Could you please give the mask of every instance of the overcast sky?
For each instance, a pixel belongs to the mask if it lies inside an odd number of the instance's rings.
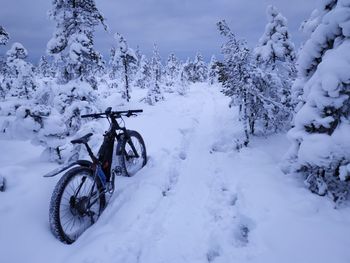
[[[298,47],[303,40],[303,36],[298,30],[302,21],[309,17],[311,11],[319,6],[320,0],[126,0],[100,0],[95,3],[105,17],[110,30],[109,34],[100,28],[96,31],[96,48],[107,57],[110,47],[116,44],[112,36],[116,32],[122,33],[132,47],[140,46],[141,51],[147,55],[151,54],[153,43],[157,43],[164,60],[170,52],[174,52],[182,59],[193,57],[198,50],[209,60],[211,54],[219,54],[223,39],[219,35],[215,25],[217,21],[225,19],[238,37],[246,39],[250,47],[254,47],[264,31],[266,23],[266,7],[270,4],[275,5],[287,19],[292,39]],[[41,56],[45,54],[46,45],[54,30],[54,23],[48,19],[47,12],[51,7],[52,0],[0,0],[0,25],[4,26],[10,34],[11,38],[10,44],[14,42],[20,42],[29,50],[30,60],[35,61]],[[0,53],[4,54],[10,45],[1,48]]]

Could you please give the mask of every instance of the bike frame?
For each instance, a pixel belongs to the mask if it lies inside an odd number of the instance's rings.
[[[89,203],[88,208],[89,208],[96,203],[100,196],[101,195],[95,196],[95,189],[97,189],[96,183],[97,177],[99,178],[105,191],[107,181],[110,181],[113,176],[115,176],[111,174],[111,168],[113,156],[115,141],[119,142],[121,139],[126,137],[126,139],[134,153],[134,157],[138,158],[139,156],[135,147],[125,127],[121,127],[117,122],[116,118],[122,118],[119,114],[118,116],[113,116],[107,117],[110,123],[109,129],[105,133],[103,142],[98,152],[97,157],[94,155],[88,143],[84,143],[87,151],[92,161],[82,160],[78,160],[74,162],[59,168],[45,175],[44,177],[51,177],[55,176],[64,171],[76,165],[91,168],[93,172],[93,178],[94,182],[89,197]],[[119,155],[123,154],[127,159],[131,157],[126,151],[115,153]],[[81,187],[79,186],[75,195],[76,196],[78,195]],[[81,185],[85,182],[83,180]],[[114,188],[114,184],[112,187]]]

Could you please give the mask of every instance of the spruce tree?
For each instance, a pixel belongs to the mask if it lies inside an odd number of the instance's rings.
[[[0,25],[0,45],[6,45],[9,40],[9,35],[5,29]]]
[[[123,75],[122,73],[122,78],[124,85],[124,89],[122,93],[122,97],[128,101],[129,101],[131,97],[130,95],[131,87],[130,85],[131,81],[131,77],[137,66],[137,58],[135,52],[130,48],[129,48],[126,40],[121,34],[117,33],[116,35],[115,33],[115,38],[118,42],[117,47],[115,54],[115,60],[121,62],[122,69]]]
[[[260,39],[258,45],[254,50],[255,56],[259,64],[263,65],[267,68],[271,68],[272,70],[279,66],[279,63],[291,63],[292,65],[296,58],[294,44],[291,42],[290,37],[288,30],[286,18],[282,16],[274,6],[269,6],[267,9],[267,13],[268,23],[265,28],[265,31],[263,35]]]
[[[98,25],[102,25],[106,28],[103,17],[96,7],[94,0],[52,0],[52,8],[49,13],[50,18],[55,22],[55,30],[53,36],[47,45],[47,53],[53,56],[56,67],[60,71],[57,77],[58,87],[51,90],[49,108],[53,109],[47,112],[51,117],[45,117],[55,121],[49,125],[44,124],[37,138],[46,148],[50,160],[54,160],[63,161],[62,144],[51,144],[52,141],[63,143],[66,136],[72,136],[81,128],[84,123],[80,115],[96,111],[98,106],[97,97],[97,81],[96,77],[101,71],[104,65],[101,54],[94,49],[94,33],[95,29]],[[43,137],[49,136],[51,142],[39,139],[40,134],[48,134]],[[56,133],[49,127],[53,125],[59,125],[62,129],[57,129]]]
[[[267,96],[272,100],[278,103],[282,106],[275,114],[280,115],[275,117],[280,119],[279,126],[282,128],[289,125],[292,116],[291,87],[295,79],[296,75],[295,63],[296,57],[294,49],[294,45],[291,41],[287,26],[287,20],[278,11],[274,6],[269,6],[267,9],[267,13],[268,23],[265,28],[265,31],[254,51],[254,55],[258,65],[271,81],[270,85],[267,91]]]
[[[180,68],[179,73],[177,77],[177,80],[175,86],[176,86],[176,90],[178,94],[183,96],[187,94],[189,87],[189,83],[186,68],[186,64],[180,64]]]
[[[173,53],[169,55],[165,68],[165,77],[166,81],[165,86],[166,84],[166,91],[171,92],[173,92],[173,87],[177,81],[180,69],[180,66],[178,60],[175,55],[174,53]]]
[[[38,64],[36,68],[36,74],[40,76],[41,77],[54,77],[54,71],[52,68],[52,66],[47,59],[46,56],[41,56]]]
[[[13,97],[29,99],[33,97],[33,93],[36,87],[34,80],[34,68],[29,62],[25,61],[28,55],[27,51],[22,44],[16,42],[12,45],[11,49],[6,52],[7,60],[6,62],[7,66],[7,70],[5,76],[5,84],[4,86],[8,95]]]
[[[153,55],[151,59],[150,68],[151,74],[151,78],[148,92],[146,97],[145,100],[148,104],[153,105],[157,102],[164,100],[164,96],[163,96],[161,88],[162,74],[162,70],[161,57],[160,57],[157,45],[155,43],[153,51]]]
[[[208,66],[208,81],[210,85],[213,85],[218,82],[218,62],[215,56],[216,55],[212,55],[210,62]]]
[[[240,119],[243,123],[243,126],[245,138],[243,142],[245,146],[249,143],[250,134],[254,134],[259,130],[265,132],[269,125],[276,126],[274,112],[278,108],[279,104],[269,98],[268,88],[270,84],[270,79],[265,76],[262,71],[257,68],[251,53],[245,41],[238,40],[232,32],[224,20],[217,24],[221,35],[227,38],[227,42],[222,47],[222,52],[224,56],[224,63],[218,63],[219,80],[223,86],[222,92],[227,96],[231,97],[231,106],[238,106]]]
[[[184,76],[187,80],[188,82],[192,82],[193,80],[194,73],[193,68],[194,68],[193,66],[193,62],[189,59],[191,58],[187,58],[186,62],[183,64],[183,68]]]
[[[206,63],[205,63],[202,55],[198,52],[195,57],[193,63],[193,72],[192,81],[193,83],[200,82],[205,82],[207,78],[207,73],[208,71]]]
[[[140,88],[143,89],[145,89],[149,87],[151,78],[151,68],[147,59],[145,55],[142,55],[140,61],[139,69],[135,77],[135,85]]]
[[[101,24],[105,26],[103,17],[96,7],[94,0],[52,0],[53,7],[49,14],[50,18],[56,23],[56,28],[52,38],[47,44],[48,53],[59,57],[61,70],[60,82],[66,83],[72,80],[77,79],[88,82],[94,88],[96,88],[96,81],[93,74],[102,66],[102,57],[94,48],[93,34],[96,26]]]
[[[329,194],[335,201],[340,201],[349,197],[350,187],[347,181],[350,177],[350,156],[349,152],[350,146],[347,134],[350,129],[350,94],[349,90],[350,84],[350,16],[350,0],[326,0],[324,4],[319,19],[314,18],[318,23],[303,47],[298,58],[298,85],[303,84],[301,92],[301,101],[294,119],[294,127],[288,132],[293,143],[287,155],[285,169],[286,173],[300,174],[304,176],[306,185],[314,192],[322,195]]]
[[[114,89],[116,89],[118,86],[118,82],[121,78],[122,65],[121,64],[120,57],[116,56],[116,52],[117,53],[115,46],[110,49],[110,55],[108,65],[108,77],[110,81],[109,86],[109,88]]]
[[[7,66],[2,56],[0,54],[0,98],[4,99],[5,97],[5,90],[4,75],[6,74]],[[8,43],[9,39],[9,35],[4,28],[0,25],[0,46],[5,45]]]

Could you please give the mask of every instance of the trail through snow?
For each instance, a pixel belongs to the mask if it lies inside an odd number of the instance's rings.
[[[7,177],[9,184],[8,190],[0,195],[0,261],[5,263],[42,262],[106,263],[115,262],[165,263],[198,262],[285,262],[326,262],[347,263],[350,259],[348,246],[350,239],[350,208],[334,209],[332,203],[326,199],[310,194],[297,179],[285,176],[280,170],[278,164],[288,146],[288,142],[282,134],[267,138],[255,138],[249,147],[238,151],[234,150],[234,138],[238,135],[239,125],[234,109],[227,108],[228,101],[216,88],[203,85],[193,85],[188,96],[169,96],[168,100],[153,107],[146,107],[143,115],[126,121],[128,128],[138,130],[145,139],[149,160],[147,165],[132,178],[117,177],[116,190],[100,219],[80,237],[77,242],[69,246],[62,244],[50,234],[48,224],[48,207],[52,189],[59,178],[44,179],[40,176],[56,166],[42,162],[39,157],[41,149],[24,142],[0,141],[0,145],[4,154],[0,155],[1,173]],[[135,102],[132,108],[141,106]]]

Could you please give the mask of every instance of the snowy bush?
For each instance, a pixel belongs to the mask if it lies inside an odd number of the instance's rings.
[[[298,78],[297,85],[302,85],[303,89],[299,90],[302,99],[294,120],[294,126],[288,134],[293,143],[287,155],[284,167],[285,172],[302,174],[308,187],[313,191],[321,195],[328,193],[335,200],[342,200],[349,197],[350,184],[344,180],[348,178],[348,165],[350,161],[350,141],[349,137],[350,127],[349,119],[350,113],[349,87],[350,83],[350,16],[350,0],[333,1],[327,0],[323,6],[323,10],[318,18],[314,17],[311,21],[318,21],[313,30],[309,39],[304,45],[298,59]]]

